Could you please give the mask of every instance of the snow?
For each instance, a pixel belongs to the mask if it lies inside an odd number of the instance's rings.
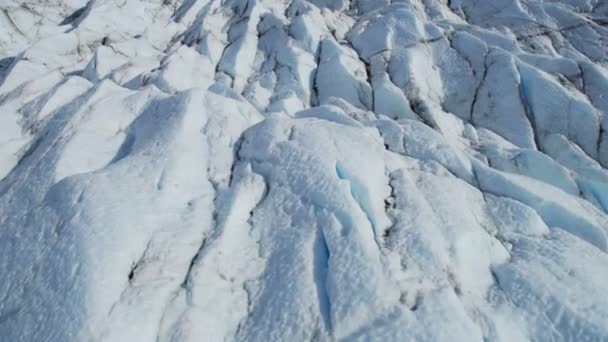
[[[172,0],[6,1],[0,4],[0,188],[0,336],[7,341],[188,341],[212,340],[283,341],[599,341],[608,340],[608,304],[604,289],[608,278],[608,130],[608,36],[606,3],[596,0],[560,0],[549,2],[451,0],[357,0]]]

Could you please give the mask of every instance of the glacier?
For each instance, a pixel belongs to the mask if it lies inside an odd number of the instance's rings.
[[[608,32],[608,1],[597,0],[3,0],[0,8],[0,341],[462,341],[608,341]]]

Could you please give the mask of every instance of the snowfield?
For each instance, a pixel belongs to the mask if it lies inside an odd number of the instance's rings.
[[[608,341],[608,0],[3,0],[0,4],[0,340],[13,342],[130,341]]]

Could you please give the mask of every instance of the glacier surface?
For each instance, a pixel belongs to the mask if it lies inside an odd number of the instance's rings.
[[[0,341],[66,341],[608,341],[608,2],[599,0],[3,0],[0,9]]]

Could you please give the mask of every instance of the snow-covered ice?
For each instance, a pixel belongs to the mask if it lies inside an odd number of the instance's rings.
[[[601,0],[392,0],[6,0],[0,3],[0,341],[437,341],[608,341],[608,32],[608,2]]]

